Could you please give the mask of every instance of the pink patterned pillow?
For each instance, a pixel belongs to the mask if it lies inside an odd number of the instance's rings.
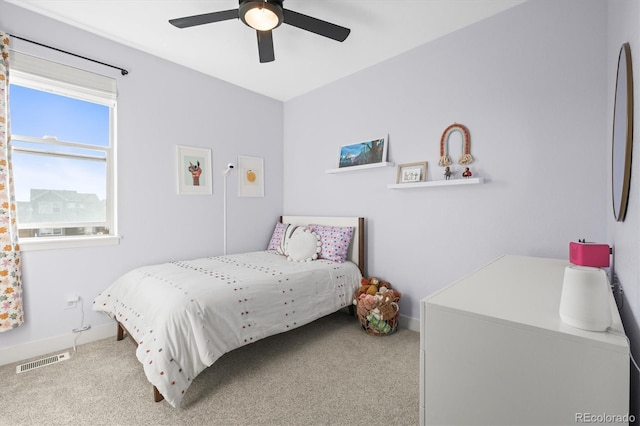
[[[345,262],[350,244],[353,237],[354,231],[354,227],[340,227],[313,224],[308,227],[319,235],[322,243],[321,251],[318,257],[320,259],[325,259],[340,263]]]
[[[281,243],[286,230],[289,225],[278,222],[276,225],[270,241],[268,245],[267,250],[277,250]]]

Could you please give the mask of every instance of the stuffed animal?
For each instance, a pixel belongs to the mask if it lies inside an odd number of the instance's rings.
[[[358,289],[354,295],[354,303],[355,305],[355,301],[359,298],[360,295],[365,294],[366,294],[369,287],[368,285],[366,286],[362,286]]]
[[[383,334],[387,334],[391,332],[392,330],[391,326],[386,322],[381,320],[372,314],[367,315],[367,321],[369,321],[369,323]]]
[[[382,289],[390,289],[392,288],[390,283],[386,281],[380,281],[379,286],[379,291],[385,291]]]
[[[367,294],[361,294],[357,300],[353,300],[357,307],[357,311],[358,315],[362,316],[366,316],[367,312],[373,309],[377,306],[378,302],[375,296]]]
[[[391,289],[387,292],[389,294],[393,301],[397,301],[400,299],[401,295],[398,291]]]
[[[375,295],[379,291],[381,284],[386,283],[388,289],[391,285],[384,281],[382,281],[376,277],[372,277],[368,278],[364,277],[361,280],[361,287],[357,291],[353,298],[357,299],[361,294]]]
[[[358,303],[363,305],[363,306],[366,310],[370,310],[376,307],[378,303],[378,301],[375,296],[367,294],[363,294],[360,298]]]
[[[360,282],[361,286],[354,294],[353,304],[357,306],[356,310],[363,328],[370,334],[388,334],[394,331],[398,312],[398,302],[400,298],[400,293],[393,289],[391,284],[387,281],[382,280],[376,277],[363,277]],[[395,321],[392,323],[388,321]]]
[[[378,304],[376,297],[369,294],[361,294],[356,303],[358,315],[364,316],[369,311],[375,308]]]
[[[376,277],[371,277],[367,279],[369,287],[366,293],[370,295],[374,295],[378,292],[380,284],[381,281]]]
[[[378,293],[379,299],[379,303],[389,303],[394,301],[395,297],[395,292],[392,290],[386,290],[388,291]]]
[[[375,308],[369,312],[374,317],[379,320],[383,320],[383,316],[379,308]]]
[[[391,288],[391,284],[387,281],[381,280],[377,277],[361,278],[361,286],[354,295],[353,304],[357,306],[359,312],[364,310],[368,311],[372,310],[380,304],[395,301],[401,297],[399,293]],[[363,296],[368,296],[367,298],[363,298]]]

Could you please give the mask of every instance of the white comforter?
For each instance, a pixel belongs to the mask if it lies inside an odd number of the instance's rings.
[[[258,252],[174,262],[138,268],[122,276],[95,299],[92,309],[104,312],[121,322],[139,344],[136,354],[149,380],[173,407],[177,406],[193,380],[199,373],[227,352],[260,339],[301,326],[350,304],[361,277],[359,269],[351,262],[340,264],[324,260],[309,262],[292,262],[274,252]]]

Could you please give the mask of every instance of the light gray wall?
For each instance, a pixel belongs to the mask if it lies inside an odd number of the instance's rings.
[[[640,271],[640,200],[638,196],[640,187],[640,163],[638,156],[640,152],[640,139],[638,130],[640,121],[640,4],[637,0],[608,1],[608,4],[607,84],[607,143],[610,143],[613,115],[613,107],[615,96],[616,74],[618,57],[621,45],[626,42],[630,42],[634,77],[633,81],[635,105],[634,110],[634,134],[633,155],[629,201],[624,222],[615,222],[611,207],[607,210],[608,236],[609,244],[614,247],[614,269],[623,288],[623,302],[620,310],[623,318],[626,333],[630,337],[636,360],[640,359]],[[631,379],[632,401],[631,411],[638,418],[640,400],[638,373],[632,369]],[[611,188],[607,187],[607,203],[611,206]],[[610,151],[609,153],[608,170],[610,174]]]
[[[505,253],[566,258],[568,242],[577,238],[611,242],[616,248],[616,269],[625,289],[627,304],[622,313],[637,323],[640,302],[638,201],[633,189],[638,187],[638,164],[634,162],[632,193],[626,222],[612,223],[609,196],[609,142],[615,57],[622,41],[638,42],[638,5],[636,1],[535,0],[284,104],[261,96],[10,5],[1,0],[0,29],[126,67],[132,72],[123,78],[117,72],[22,43],[21,50],[117,77],[119,90],[119,212],[122,241],[119,246],[24,253],[26,324],[0,337],[0,349],[68,333],[79,323],[78,310],[63,311],[65,293],[79,293],[88,302],[123,272],[135,266],[173,259],[222,253],[222,169],[239,154],[265,157],[266,198],[236,198],[236,179],[229,178],[229,253],[263,248],[278,214],[362,215],[368,218],[368,273],[390,280],[403,294],[401,314],[418,319],[418,300]],[[455,121],[467,125],[471,132],[472,171],[486,180],[484,185],[396,191],[385,187],[395,181],[396,167],[327,175],[324,170],[336,167],[339,146],[384,134],[390,134],[390,158],[395,164],[427,160],[429,180],[442,179],[442,169],[437,166],[439,138],[444,128]],[[175,192],[175,147],[180,144],[213,148],[214,190],[213,196],[178,196]],[[104,324],[107,320],[85,308],[89,324]],[[247,127],[245,118],[253,111],[261,111],[251,119],[265,122]],[[453,143],[453,157],[460,153]]]
[[[228,177],[228,253],[264,249],[276,220],[282,212],[283,158],[283,108],[282,103],[107,40],[0,1],[0,28],[7,32],[127,68],[131,73],[123,77],[117,71],[15,40],[14,47],[22,51],[116,77],[118,81],[118,216],[122,241],[118,246],[24,252],[23,258],[25,325],[0,336],[0,349],[68,334],[80,324],[80,309],[64,310],[65,294],[76,293],[84,298],[85,322],[96,326],[108,322],[107,317],[90,311],[91,300],[117,277],[133,267],[164,261],[223,254],[223,170],[241,154],[265,158],[265,198],[237,198],[237,176]],[[213,196],[176,195],[176,144],[211,148],[213,161]]]
[[[610,205],[607,198],[607,84],[606,3],[597,0],[543,1],[528,2],[315,91],[285,103],[284,150],[284,211],[291,214],[362,215],[368,219],[368,273],[389,280],[402,294],[401,315],[419,319],[419,300],[504,254],[517,254],[568,259],[568,243],[579,238],[604,242]],[[471,132],[472,173],[485,178],[484,185],[395,190],[386,189],[396,178],[396,167],[328,174],[324,171],[337,167],[339,146],[389,133],[389,160],[397,164],[428,160],[428,180],[442,179],[443,169],[438,166],[440,136],[446,127],[455,122],[465,124]],[[461,153],[460,145],[450,147],[454,159]]]

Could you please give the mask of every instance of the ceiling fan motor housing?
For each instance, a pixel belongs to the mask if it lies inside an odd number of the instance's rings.
[[[282,24],[284,19],[283,12],[283,0],[239,0],[239,16],[242,21],[248,26],[254,28],[245,18],[246,13],[255,8],[262,9],[266,9],[272,12],[276,15],[278,19],[278,24],[273,28],[276,28]]]

